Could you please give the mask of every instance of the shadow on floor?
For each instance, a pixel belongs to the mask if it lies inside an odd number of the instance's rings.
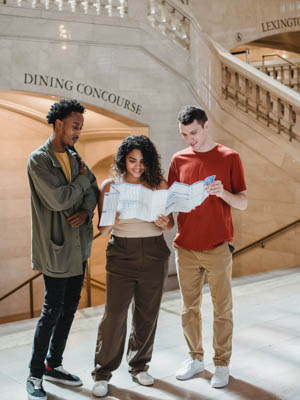
[[[109,386],[109,394],[101,399],[105,400],[162,400],[162,392],[165,392],[167,398],[171,398],[173,400],[213,400],[217,398],[221,400],[222,396],[220,392],[224,391],[227,396],[231,393],[240,400],[251,400],[255,399],[264,400],[281,400],[279,397],[272,393],[239,379],[237,379],[231,376],[229,384],[226,388],[220,389],[210,389],[216,391],[216,394],[210,394],[206,393],[202,395],[200,393],[180,387],[180,381],[177,385],[158,379],[155,380],[155,384],[149,388],[149,396],[130,389],[121,389],[111,384]],[[96,399],[88,388],[82,387],[67,387],[63,386],[69,391],[79,392],[81,398]],[[209,385],[212,374],[206,370],[204,372],[192,378],[192,380],[199,379],[199,378],[207,381],[207,385]],[[66,398],[52,394],[49,390],[47,390],[48,400],[66,400]],[[199,391],[201,391],[201,387],[199,384]],[[157,389],[157,395],[154,393]]]
[[[255,399],[264,400],[280,400],[280,398],[274,394],[241,380],[231,377],[229,385],[223,389],[211,389],[216,391],[216,395],[206,393],[202,396],[201,393],[185,389],[179,387],[180,383],[175,385],[165,381],[156,379],[155,384],[151,390],[151,395],[146,395],[127,389],[121,390],[111,385],[110,390],[110,396],[106,397],[106,400],[162,400],[162,392],[166,393],[167,397],[176,400],[213,400],[217,398],[222,398],[220,392],[223,390],[228,395],[229,392],[234,393],[236,398],[243,400],[251,400]],[[211,374],[212,373],[206,372],[200,376],[209,382],[206,383],[209,385]],[[154,390],[156,389],[160,392],[155,396]]]
[[[70,399],[70,391],[73,392],[80,393],[80,397],[88,399],[94,399],[91,390],[83,386],[77,387],[72,387],[57,383],[54,383],[54,385],[58,386],[66,390],[66,397],[62,397],[61,395],[56,395],[51,393],[51,389],[49,386],[45,389],[47,393],[47,399],[50,400],[65,400]]]
[[[171,398],[175,400],[181,400],[185,399],[194,400],[208,400],[213,398],[204,397],[195,392],[184,389],[180,389],[178,386],[159,380],[155,380],[154,386],[151,386],[151,395],[147,395],[127,389],[121,390],[111,385],[110,391],[110,395],[104,400],[162,400],[162,392],[165,392],[168,398]],[[155,390],[159,391],[155,396]]]
[[[238,398],[245,400],[251,400],[255,399],[264,400],[283,400],[273,393],[270,392],[248,383],[242,380],[235,378],[231,376],[229,385],[226,389],[227,393],[230,392],[240,396]]]

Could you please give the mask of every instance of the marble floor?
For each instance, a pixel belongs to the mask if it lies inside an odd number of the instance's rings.
[[[210,399],[223,400],[243,399],[248,400],[300,400],[300,267],[283,271],[275,271],[233,280],[234,306],[234,330],[233,353],[230,367],[231,375],[229,385],[222,389],[214,389],[209,386],[210,378],[214,369],[212,362],[212,308],[208,287],[204,288],[202,309],[203,317],[203,336],[205,352],[205,371],[188,381],[179,381],[175,379],[174,373],[180,364],[187,356],[187,349],[182,332],[180,318],[180,294],[178,290],[165,293],[161,308],[153,357],[150,367],[150,372],[157,379],[152,387],[143,387],[132,381],[128,372],[125,358],[111,380],[109,395],[104,399],[109,400],[206,400]],[[79,310],[72,328],[64,358],[64,367],[82,378],[84,385],[79,388],[70,388],[47,382],[43,384],[50,400],[72,400],[93,398],[91,390],[93,384],[90,375],[93,364],[93,354],[98,324],[103,312],[103,306]],[[30,357],[33,334],[37,319],[0,325],[0,400],[17,400],[26,399],[25,382],[28,371],[27,366]]]

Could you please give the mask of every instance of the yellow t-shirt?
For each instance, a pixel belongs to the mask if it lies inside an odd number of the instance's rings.
[[[72,178],[71,175],[71,169],[69,156],[68,155],[66,150],[64,153],[61,153],[55,152],[55,154],[62,167],[64,173],[68,182],[70,183]]]

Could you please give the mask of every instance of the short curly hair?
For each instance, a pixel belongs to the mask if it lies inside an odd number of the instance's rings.
[[[83,114],[85,111],[85,107],[79,103],[76,99],[63,99],[53,104],[52,105],[46,117],[48,124],[53,124],[54,126],[57,119],[61,120],[67,117],[73,112],[78,112]]]
[[[195,119],[203,128],[205,123],[208,119],[207,116],[205,112],[201,107],[197,106],[189,105],[184,105],[179,112],[177,119],[178,119],[178,122],[184,125],[188,125],[192,123],[193,123]]]
[[[145,170],[141,178],[152,188],[157,188],[163,179],[161,166],[160,161],[160,156],[157,151],[155,146],[149,138],[143,135],[138,136],[129,136],[125,138],[119,147],[117,152],[115,156],[114,163],[112,167],[112,173],[115,178],[118,178],[123,175],[126,171],[126,158],[129,153],[135,149],[140,150],[143,156],[143,160],[145,168]]]

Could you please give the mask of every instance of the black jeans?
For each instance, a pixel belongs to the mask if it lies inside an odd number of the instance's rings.
[[[55,278],[43,275],[44,279],[45,293],[44,303],[40,318],[37,324],[33,344],[32,357],[29,365],[30,371],[30,375],[38,378],[42,378],[45,368],[45,359],[47,359],[47,364],[52,368],[58,367],[62,362],[62,357],[66,344],[69,333],[80,298],[81,289],[83,284],[84,274],[86,262],[83,262],[83,275],[66,278]]]

